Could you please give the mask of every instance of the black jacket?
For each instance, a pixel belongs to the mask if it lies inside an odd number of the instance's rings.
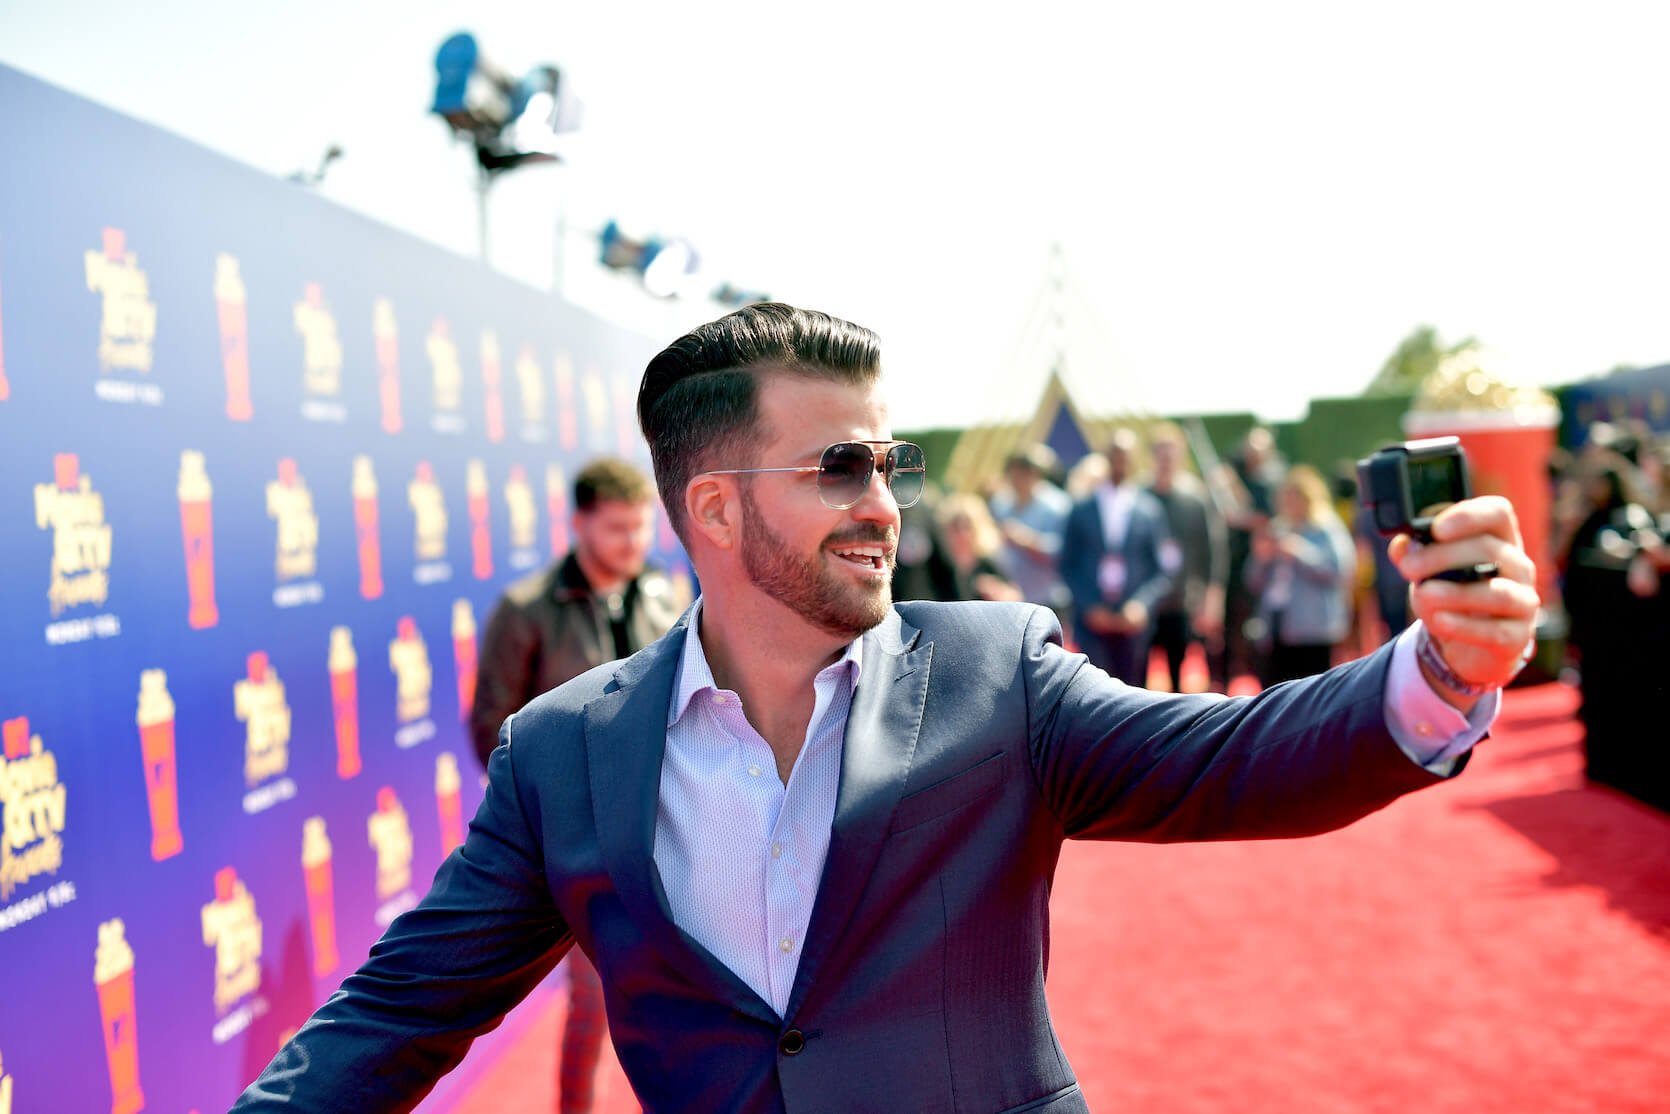
[[[494,607],[481,642],[477,687],[469,721],[472,741],[484,769],[497,740],[502,722],[538,695],[616,657],[605,600],[595,594],[572,553],[559,563],[510,585]],[[683,608],[665,574],[648,568],[627,586],[624,596],[629,655],[656,640],[670,628]]]

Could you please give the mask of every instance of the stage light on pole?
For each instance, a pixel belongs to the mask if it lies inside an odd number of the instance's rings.
[[[700,266],[700,258],[693,246],[684,240],[651,238],[640,240],[629,238],[620,229],[618,222],[611,220],[600,233],[600,263],[612,269],[636,273],[645,291],[657,297],[672,298],[688,293]]]
[[[499,174],[532,163],[559,161],[557,136],[579,127],[581,105],[557,66],[539,65],[518,81],[486,59],[472,34],[461,31],[442,42],[435,55],[436,83],[431,112],[445,120],[456,135],[471,140],[479,169],[477,192],[481,258],[487,259],[487,192]]]

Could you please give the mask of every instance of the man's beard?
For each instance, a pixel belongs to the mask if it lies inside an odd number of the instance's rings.
[[[850,640],[884,621],[891,608],[891,559],[888,576],[875,580],[872,588],[844,579],[821,562],[822,549],[818,557],[803,557],[793,553],[784,541],[772,531],[746,485],[741,493],[745,516],[741,552],[744,568],[752,583],[774,599],[831,634]],[[891,532],[880,527],[855,526],[851,532],[829,538],[831,542],[881,544],[891,549],[896,542]]]

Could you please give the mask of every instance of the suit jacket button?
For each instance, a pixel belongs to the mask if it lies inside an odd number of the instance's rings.
[[[791,1029],[780,1036],[779,1051],[786,1056],[794,1056],[800,1053],[805,1047],[805,1037],[799,1029]]]

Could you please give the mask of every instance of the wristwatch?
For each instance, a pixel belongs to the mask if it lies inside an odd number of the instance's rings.
[[[1502,686],[1496,685],[1480,685],[1465,681],[1455,672],[1443,658],[1424,623],[1417,632],[1416,656],[1447,688],[1468,696],[1482,696]],[[1536,651],[1536,642],[1534,637],[1527,642],[1514,673],[1515,677],[1534,656]]]

